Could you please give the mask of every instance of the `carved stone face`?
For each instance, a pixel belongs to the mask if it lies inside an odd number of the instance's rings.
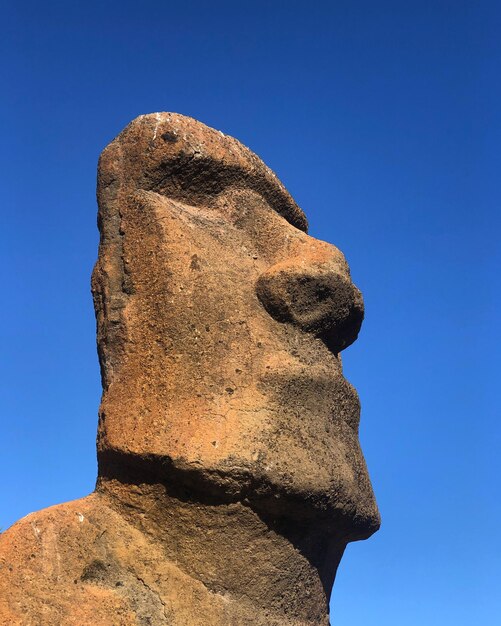
[[[98,446],[102,474],[117,464],[140,468],[143,460],[165,480],[184,480],[225,497],[265,502],[280,514],[320,515],[340,523],[351,538],[367,537],[378,526],[378,514],[358,440],[359,404],[356,392],[343,376],[339,352],[356,339],[363,316],[362,296],[352,283],[344,256],[336,247],[308,236],[304,215],[269,169],[240,143],[189,118],[172,114],[157,114],[137,118],[106,149],[101,157],[99,187],[101,245],[93,279],[104,390],[100,414]]]

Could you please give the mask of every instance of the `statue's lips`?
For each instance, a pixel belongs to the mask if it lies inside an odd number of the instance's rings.
[[[307,365],[289,362],[273,368],[269,366],[262,375],[261,380],[265,392],[273,396],[285,410],[292,406],[297,409],[304,409],[321,419],[327,417],[335,421],[342,420],[354,428],[358,427],[360,415],[360,405],[358,393],[351,383],[344,377],[339,361],[330,366],[323,364]]]

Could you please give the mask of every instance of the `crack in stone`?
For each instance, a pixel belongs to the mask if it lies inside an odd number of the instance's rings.
[[[164,616],[166,620],[168,620],[167,609],[166,605],[161,596],[159,592],[154,590],[146,583],[144,579],[139,576],[138,574],[131,570],[128,570],[131,575],[139,582],[144,586],[147,591],[158,599],[162,606]]]

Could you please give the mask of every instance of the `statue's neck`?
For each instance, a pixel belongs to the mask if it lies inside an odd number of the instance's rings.
[[[327,625],[329,596],[336,569],[345,547],[315,533],[309,523],[300,528],[298,523],[264,519],[264,515],[239,502],[232,503],[206,504],[168,495],[165,486],[157,484],[130,485],[114,480],[99,479],[98,491],[109,500],[110,505],[151,540],[161,545],[166,557],[191,577],[201,582],[211,591],[237,603],[242,603],[253,608],[258,616],[269,615],[268,623],[288,625],[309,624]],[[256,618],[255,624],[268,622]]]

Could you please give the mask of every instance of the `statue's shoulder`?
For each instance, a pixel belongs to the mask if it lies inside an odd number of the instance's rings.
[[[55,626],[59,624],[112,624],[105,619],[108,612],[116,611],[116,624],[134,624],[133,615],[128,613],[124,604],[103,586],[86,584],[91,577],[89,564],[98,564],[100,556],[106,559],[106,551],[102,541],[108,526],[118,521],[118,515],[102,502],[99,496],[93,494],[84,498],[50,507],[26,516],[0,535],[0,626]]]
[[[55,506],[27,515],[0,535],[0,626],[130,626],[138,624],[188,626],[222,626],[239,623],[253,623],[233,621],[231,603],[227,598],[213,592],[172,563],[160,545],[127,521],[97,493],[84,498]]]

